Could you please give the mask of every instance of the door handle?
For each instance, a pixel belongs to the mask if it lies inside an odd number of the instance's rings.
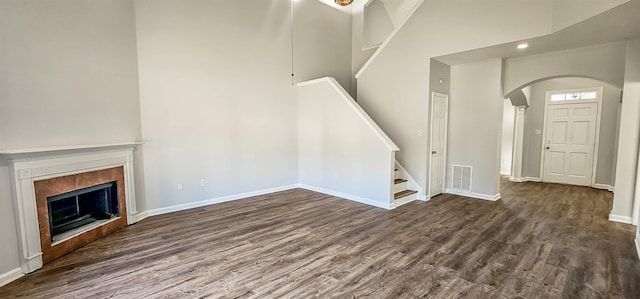
[[[546,149],[549,150],[551,148],[547,146]]]
[[[430,153],[435,154],[436,154],[436,151],[433,151]]]

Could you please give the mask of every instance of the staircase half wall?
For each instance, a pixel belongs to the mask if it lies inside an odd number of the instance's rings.
[[[387,209],[392,209],[393,191],[392,187],[395,152],[400,150],[334,79],[326,77],[297,84],[298,106],[299,183],[302,188],[336,196]]]

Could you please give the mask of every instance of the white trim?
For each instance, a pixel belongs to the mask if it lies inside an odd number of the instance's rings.
[[[614,187],[610,185],[606,184],[595,184],[590,187],[592,187],[597,189],[601,189],[606,190],[612,192],[614,192]]]
[[[412,9],[409,14],[397,28],[395,28],[393,32],[388,36],[382,44],[367,61],[356,74],[355,77],[357,80],[361,75],[384,49],[395,36],[404,26],[406,23],[413,15],[422,4],[425,0],[419,0]]]
[[[548,106],[551,105],[574,104],[595,103],[597,108],[595,135],[592,163],[592,171],[590,181],[590,186],[594,188],[597,170],[599,147],[599,141],[602,112],[602,107],[603,87],[594,87],[592,88],[588,88],[565,90],[560,90],[546,91],[545,100],[542,137],[540,158],[540,175],[541,181],[544,181],[544,163],[547,129],[547,122]],[[583,92],[586,91],[596,91],[597,96],[595,100],[591,100],[565,101],[554,103],[550,101],[551,94],[562,93]]]
[[[519,182],[517,183],[526,182],[541,182],[543,181],[539,178],[533,177],[525,177],[519,178],[513,177],[509,177],[509,180],[512,182]]]
[[[426,198],[426,195],[423,189],[418,185],[416,180],[412,177],[400,163],[396,160],[395,163],[395,167],[396,167],[405,175],[407,180],[408,180],[407,188],[411,190],[415,190],[413,188],[417,189],[418,193],[415,198]]]
[[[450,189],[446,189],[445,192],[446,193],[461,196],[480,199],[485,200],[492,201],[496,201],[500,199],[501,197],[500,193],[494,195],[490,195],[471,192],[467,192]]]
[[[640,258],[640,241],[637,237],[635,240],[635,244],[638,258]]]
[[[500,175],[505,176],[511,176],[511,171],[509,170],[505,171],[500,171]]]
[[[401,206],[414,201],[417,200],[416,196],[413,194],[398,198],[400,199],[394,199],[394,200],[391,204],[391,209],[394,209]]]
[[[24,149],[8,150],[0,150],[0,155],[13,155],[36,154],[63,151],[76,150],[97,149],[102,148],[130,146],[140,145],[144,142],[125,142],[121,143],[101,144],[89,145],[85,145],[67,146],[61,147],[39,148]]]
[[[308,185],[304,184],[299,184],[297,187],[308,190],[329,195],[339,197],[350,200],[369,205],[389,210],[393,209],[391,202],[385,204],[385,203],[357,196],[343,193],[322,188]]]
[[[381,43],[378,44],[370,46],[363,47],[362,50],[363,52],[366,51],[372,50],[377,48],[381,46],[383,44]]]
[[[613,192],[615,192],[615,186],[610,186],[608,189],[608,191]]]
[[[352,109],[391,151],[397,151],[401,150],[398,147],[371,118],[355,101],[334,78],[330,77],[325,77],[316,79],[297,83],[297,87],[301,87],[325,82],[331,85],[341,96],[341,97]]]
[[[142,211],[144,212],[139,212],[139,213],[135,215],[136,222],[138,222],[148,217],[149,217],[149,215],[148,211]]]
[[[233,195],[210,199],[194,202],[170,206],[168,207],[153,209],[140,213],[143,217],[141,218],[139,215],[138,219],[143,219],[147,217],[170,213],[180,211],[226,202],[248,198],[292,189],[300,187],[296,184],[273,188],[266,189]]]
[[[611,214],[609,216],[609,221],[619,222],[622,223],[631,224],[632,222],[632,218],[627,216],[623,216]]]
[[[19,267],[4,273],[0,274],[0,287],[4,286],[18,279],[24,275],[21,268]]]
[[[448,129],[448,117],[449,99],[449,95],[441,93],[436,92],[432,92],[431,97],[429,103],[430,110],[429,132],[430,130],[429,139],[429,149],[428,153],[429,157],[429,180],[427,183],[427,187],[428,193],[427,198],[432,198],[431,189],[431,181],[432,175],[431,171],[432,169],[431,165],[432,151],[433,151],[432,147],[433,125],[433,100],[435,96],[444,97],[445,99],[445,110],[444,133],[443,159],[442,176],[443,180],[442,185],[443,193],[446,189],[446,177],[447,155]]]

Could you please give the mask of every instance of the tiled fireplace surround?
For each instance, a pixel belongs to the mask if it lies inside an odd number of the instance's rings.
[[[13,202],[18,238],[21,268],[23,273],[29,273],[41,268],[43,264],[129,224],[135,223],[137,216],[133,176],[133,149],[138,143],[125,143],[105,145],[9,151],[0,151],[0,155],[9,161]],[[64,240],[52,246],[48,220],[47,197],[108,182],[117,183],[120,216],[100,226]]]

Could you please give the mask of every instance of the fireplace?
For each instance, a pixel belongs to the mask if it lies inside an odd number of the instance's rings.
[[[63,194],[52,196],[47,198],[47,205],[49,217],[49,226],[51,233],[51,242],[55,243],[75,234],[82,232],[105,223],[109,220],[119,216],[117,196],[117,186],[116,181],[69,192]]]
[[[105,169],[35,181],[34,186],[38,216],[38,223],[43,262],[46,263],[128,225],[127,218],[118,216],[126,214],[126,199],[123,166]]]
[[[140,142],[114,144],[14,150],[0,150],[0,158],[8,162],[11,176],[11,187],[18,238],[20,265],[23,273],[30,273],[42,267],[46,263],[143,218],[136,210],[133,161],[134,149]]]

